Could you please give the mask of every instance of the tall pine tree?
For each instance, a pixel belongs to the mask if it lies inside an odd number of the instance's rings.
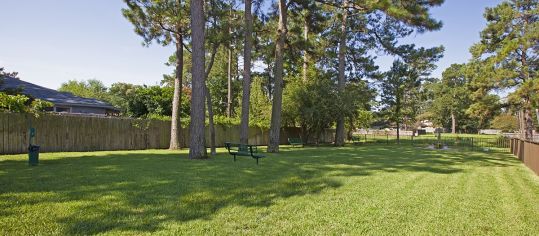
[[[153,40],[164,46],[172,43],[175,45],[176,67],[175,71],[174,90],[172,109],[170,149],[180,149],[180,133],[181,129],[180,110],[182,87],[184,39],[187,35],[189,20],[189,7],[185,0],[154,1],[156,0],[124,0],[128,7],[122,10],[123,15],[135,26],[135,32],[144,39],[144,44],[149,45]]]
[[[512,91],[510,98],[523,112],[524,125],[523,138],[532,140],[533,134],[533,122],[532,112],[533,98],[538,93],[539,71],[539,0],[511,0],[503,2],[495,7],[486,9],[484,16],[487,21],[487,26],[481,33],[481,41],[473,46],[470,50],[473,55],[473,62],[479,65],[474,78],[484,84],[489,89],[508,89]]]

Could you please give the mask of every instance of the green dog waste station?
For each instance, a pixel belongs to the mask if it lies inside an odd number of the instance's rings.
[[[28,149],[29,153],[29,164],[30,166],[34,166],[38,165],[39,161],[39,152],[40,146],[31,144],[33,143],[33,139],[35,136],[36,131],[35,128],[30,128],[29,137],[29,145]]]

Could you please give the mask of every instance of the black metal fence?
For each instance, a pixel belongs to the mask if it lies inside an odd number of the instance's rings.
[[[356,138],[354,144],[396,144],[398,143],[406,145],[423,146],[428,146],[432,145],[439,148],[448,147],[467,147],[467,148],[488,150],[493,149],[504,151],[509,151],[510,145],[510,139],[506,137],[500,136],[485,137],[463,136],[465,137],[443,135],[439,138],[433,135],[407,136],[402,136],[397,140],[397,136],[391,135],[369,134],[363,134],[359,135],[354,135]]]

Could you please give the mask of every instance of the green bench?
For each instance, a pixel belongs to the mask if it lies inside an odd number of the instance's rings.
[[[260,158],[264,158],[265,156],[259,153],[258,152],[257,146],[253,145],[225,142],[225,146],[228,151],[229,154],[234,156],[234,161],[236,161],[236,156],[249,156],[256,159],[257,166]]]
[[[289,144],[293,146],[293,147],[298,146],[299,146],[303,147],[304,145],[301,139],[302,138],[288,138],[288,140]]]
[[[352,141],[354,145],[357,145],[362,144],[361,137],[357,136],[352,136]]]

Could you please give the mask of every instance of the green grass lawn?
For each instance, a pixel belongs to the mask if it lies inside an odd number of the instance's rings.
[[[370,145],[340,148],[286,148],[280,153],[261,160],[258,167],[253,159],[242,157],[234,163],[231,157],[223,153],[209,160],[195,161],[186,159],[187,151],[174,152],[162,150],[81,153],[43,153],[38,167],[27,167],[26,155],[0,156],[0,235],[89,234],[215,234],[254,234],[258,235],[293,234],[399,234],[415,235],[420,234],[445,235],[461,234],[539,235],[539,178],[509,154],[460,151],[437,151],[408,146]]]

